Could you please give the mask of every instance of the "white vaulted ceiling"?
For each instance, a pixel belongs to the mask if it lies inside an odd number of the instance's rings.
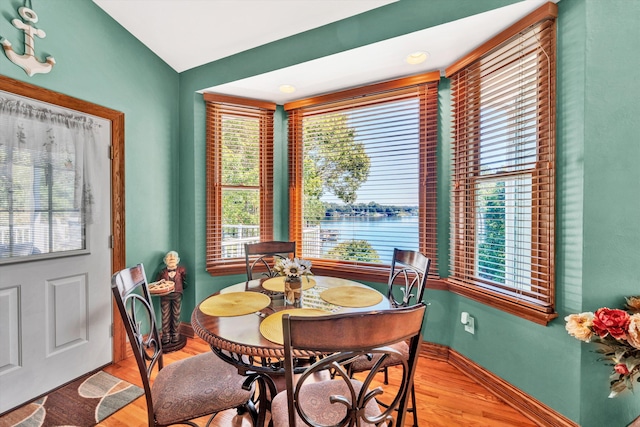
[[[397,0],[133,0],[92,0],[144,44],[178,72],[187,70],[258,46],[362,13],[392,3]],[[201,89],[206,91],[283,103],[324,93],[430,71],[442,71],[458,59],[546,2],[548,0],[524,0],[519,2],[483,13],[282,69],[213,87]],[[428,60],[418,65],[409,65],[403,59],[415,50],[429,52]],[[289,94],[281,93],[278,88],[284,84],[294,85],[296,92]]]
[[[173,68],[180,72],[280,39],[334,22],[397,1],[392,0],[187,0],[92,0],[100,7]]]

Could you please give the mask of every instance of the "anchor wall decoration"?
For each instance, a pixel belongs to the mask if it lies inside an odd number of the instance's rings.
[[[32,9],[25,7],[19,7],[18,12],[25,23],[16,18],[11,21],[13,25],[24,32],[24,55],[19,55],[13,50],[12,45],[6,38],[2,38],[0,42],[8,59],[23,69],[30,77],[37,73],[49,73],[56,63],[54,58],[50,56],[46,57],[46,62],[40,62],[34,55],[34,35],[42,38],[46,37],[46,33],[42,30],[34,27],[29,23],[37,23],[38,19],[37,15]]]

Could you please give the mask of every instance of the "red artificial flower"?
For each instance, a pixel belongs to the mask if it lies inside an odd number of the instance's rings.
[[[614,338],[618,340],[625,339],[627,338],[626,333],[630,316],[626,311],[618,309],[610,309],[605,307],[598,309],[595,313],[593,321],[593,328],[595,333],[599,336],[603,338],[609,334]]]
[[[615,372],[622,375],[629,375],[630,372],[629,371],[625,363],[619,363],[614,366],[614,368]]]

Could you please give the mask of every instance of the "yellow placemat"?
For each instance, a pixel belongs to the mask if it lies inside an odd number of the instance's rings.
[[[265,280],[262,284],[262,287],[265,289],[276,292],[284,292],[284,288],[285,276],[279,276]],[[304,277],[301,280],[302,286],[302,290],[306,290],[312,288],[316,285],[316,281],[312,278]]]
[[[344,307],[366,307],[375,305],[379,303],[383,300],[383,295],[379,292],[373,289],[356,286],[341,286],[327,289],[320,294],[320,296],[324,301]]]
[[[271,301],[270,297],[264,294],[256,292],[230,292],[209,297],[200,304],[200,310],[205,314],[213,316],[219,316],[223,317],[244,315],[256,312],[270,305]]]
[[[320,309],[302,308],[298,308],[294,309],[283,310],[272,314],[265,318],[260,325],[260,332],[268,340],[278,344],[283,344],[283,336],[282,317],[285,313],[294,316],[314,317],[317,316],[330,315],[331,313]]]

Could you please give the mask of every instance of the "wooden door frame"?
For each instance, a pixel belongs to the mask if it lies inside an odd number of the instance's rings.
[[[118,271],[126,267],[125,250],[125,223],[124,136],[124,113],[24,82],[0,75],[0,90],[12,93],[85,113],[106,119],[111,122],[111,224],[112,246],[112,272]],[[127,346],[124,328],[115,304],[112,304],[113,334],[113,362],[123,360],[127,355]],[[110,287],[110,279],[104,285]]]

